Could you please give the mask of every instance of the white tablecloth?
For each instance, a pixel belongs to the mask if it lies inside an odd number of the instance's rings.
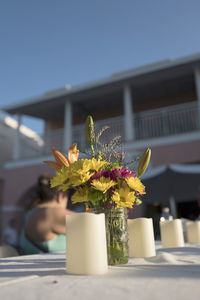
[[[139,299],[157,300],[169,299],[172,300],[189,300],[200,299],[200,245],[193,246],[188,244],[185,248],[157,249],[157,256],[146,259],[130,259],[128,264],[109,267],[109,271],[105,275],[95,276],[84,276],[67,274],[65,270],[65,253],[60,253],[13,257],[0,259],[0,299],[31,300],[33,299],[58,300],[62,299],[101,300],[107,299],[112,300],[120,299],[124,300],[128,299],[141,300]]]

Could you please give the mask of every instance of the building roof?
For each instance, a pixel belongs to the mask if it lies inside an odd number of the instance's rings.
[[[0,180],[4,178],[5,175],[4,166],[5,163],[12,160],[13,158],[13,154],[15,134],[16,129],[18,126],[18,122],[14,119],[8,116],[3,116],[5,115],[0,114],[0,143],[1,147],[0,164]],[[20,128],[20,143],[23,154],[27,158],[30,153],[35,154],[40,153],[41,149],[44,144],[44,141],[37,134],[37,133],[32,130],[24,125],[21,125]]]
[[[171,79],[184,76],[193,75],[196,66],[200,65],[200,53],[177,59],[169,59],[143,66],[120,72],[113,74],[109,77],[81,85],[71,87],[68,85],[62,88],[46,92],[41,96],[24,101],[1,108],[9,114],[23,114],[45,119],[49,119],[53,118],[53,113],[58,115],[62,113],[63,115],[63,108],[68,98],[71,102],[84,101],[98,95],[102,95],[111,93],[117,90],[121,90],[123,86],[126,82],[135,85],[143,85],[147,83],[158,81],[164,79]],[[48,113],[47,110],[47,104],[48,106]]]
[[[43,141],[37,133],[31,129],[24,125],[21,125],[19,131],[20,129],[20,132],[23,136],[31,141],[32,141],[38,145],[38,146],[42,146],[44,142]],[[14,119],[8,116],[3,116],[5,115],[0,114],[0,125],[6,126],[11,129],[16,130],[18,126],[18,122]],[[1,132],[3,129],[3,127],[1,127]]]

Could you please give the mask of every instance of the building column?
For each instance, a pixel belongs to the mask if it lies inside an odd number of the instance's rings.
[[[198,126],[200,130],[200,67],[199,67],[197,68],[196,68],[194,73],[195,77],[195,86],[196,90],[197,102],[198,120]]]
[[[176,204],[175,198],[172,196],[171,195],[169,199],[170,209],[171,213],[174,219],[178,218],[177,217],[177,213]]]
[[[64,139],[63,143],[64,149],[62,149],[66,152],[71,145],[72,143],[72,105],[70,101],[67,101],[65,105],[64,114]]]
[[[127,142],[131,141],[135,138],[134,125],[134,119],[132,103],[131,90],[129,85],[125,85],[124,87],[123,94],[124,115],[124,123],[125,137],[125,141]]]
[[[15,132],[14,142],[13,157],[14,160],[18,160],[20,157],[20,133],[21,119],[21,115],[18,114],[17,117],[17,126]]]

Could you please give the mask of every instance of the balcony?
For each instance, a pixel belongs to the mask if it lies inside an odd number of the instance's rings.
[[[194,132],[200,129],[200,112],[197,105],[197,102],[193,102],[161,108],[160,109],[144,111],[139,113],[134,114],[133,122],[135,138],[134,141],[139,141],[143,140],[169,136],[186,133]],[[62,129],[50,131],[43,136],[41,136],[45,144],[36,150],[26,153],[20,152],[20,159],[50,155],[52,146],[53,146],[62,151],[66,152],[66,149],[63,149],[63,142],[64,130]],[[124,138],[125,134],[124,121],[124,117],[120,116],[95,122],[96,134],[103,126],[109,126],[110,128],[104,132],[100,140],[103,143],[108,143],[114,136],[121,136],[123,142],[125,142]],[[83,123],[82,125],[73,126],[72,137],[72,141],[77,143],[80,150],[84,151],[87,146],[85,140],[85,127]]]
[[[136,140],[140,140],[150,138],[162,137],[184,133],[193,132],[200,129],[200,122],[199,115],[200,117],[200,112],[197,105],[197,102],[187,103],[183,104],[160,108],[161,109],[151,110],[136,114],[135,119],[135,126]]]

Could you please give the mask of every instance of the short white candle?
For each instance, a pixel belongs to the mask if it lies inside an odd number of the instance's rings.
[[[105,227],[105,214],[80,213],[75,214],[66,216],[66,272],[73,274],[82,274],[89,275],[102,274],[106,273],[108,269],[107,258],[106,234]]]
[[[169,220],[164,221],[160,221],[160,229],[162,245],[163,248],[178,247],[183,247],[184,245],[184,238],[183,234],[182,221],[179,219],[174,219],[176,220],[168,221]]]
[[[188,221],[187,223],[186,221],[187,235],[187,242],[190,243],[200,243],[200,221]]]
[[[155,243],[154,236],[152,219],[150,218],[138,218],[134,219],[128,219],[128,223],[129,243],[129,256],[132,257],[136,257],[140,258],[145,257],[151,257],[156,255],[155,248]]]

